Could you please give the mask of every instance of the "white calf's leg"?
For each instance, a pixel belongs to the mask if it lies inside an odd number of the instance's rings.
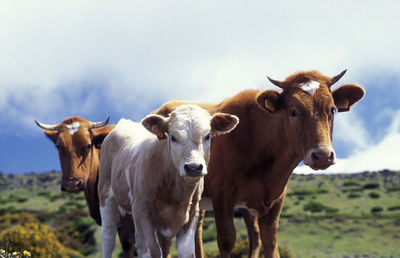
[[[115,247],[115,239],[117,231],[117,223],[119,223],[119,218],[120,218],[117,204],[113,196],[112,190],[110,190],[110,193],[105,202],[105,207],[100,206],[101,217],[102,219],[101,236],[102,244],[103,258],[112,258],[112,253]]]
[[[134,221],[136,237],[139,256],[142,258],[161,257],[161,251],[160,247],[157,242],[155,230],[150,214],[145,208],[140,208],[132,206],[132,212]]]
[[[177,245],[178,257],[180,258],[184,258],[195,257],[195,236],[198,220],[198,214],[192,218],[189,225],[184,227],[178,232],[177,237]]]

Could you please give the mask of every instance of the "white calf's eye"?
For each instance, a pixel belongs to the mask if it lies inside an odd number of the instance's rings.
[[[172,135],[170,135],[170,138],[172,142],[177,142],[176,138]]]
[[[211,135],[209,132],[204,139],[206,141],[210,139]]]

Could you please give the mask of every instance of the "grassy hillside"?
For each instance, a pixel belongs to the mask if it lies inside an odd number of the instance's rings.
[[[400,172],[382,171],[377,173],[368,172],[355,174],[319,175],[293,175],[288,186],[287,196],[283,210],[278,237],[279,245],[293,257],[400,257]],[[60,188],[60,173],[54,172],[13,175],[0,173],[0,234],[15,225],[27,223],[27,220],[36,220],[40,223],[49,225],[62,245],[79,252],[85,257],[97,257],[101,255],[100,229],[89,216],[83,193],[75,194],[61,193]],[[207,257],[216,257],[218,253],[214,220],[211,214],[206,218],[203,237],[205,250]],[[236,257],[246,256],[247,236],[243,220],[239,217],[234,221],[238,232]],[[121,252],[119,244],[114,256],[117,257]],[[6,247],[0,243],[0,250]]]

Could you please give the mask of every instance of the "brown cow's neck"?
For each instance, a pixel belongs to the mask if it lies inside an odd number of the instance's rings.
[[[100,225],[101,225],[101,218],[99,206],[99,200],[97,188],[98,184],[99,162],[100,152],[97,148],[93,148],[91,156],[89,157],[91,160],[91,165],[89,169],[89,176],[86,183],[86,186],[84,191],[85,195],[88,205],[90,214],[93,219]]]
[[[217,177],[219,173],[216,168],[224,167],[224,173],[229,171],[230,180],[238,182],[232,184],[240,187],[252,185],[261,187],[253,189],[264,189],[265,192],[259,193],[261,198],[267,206],[282,194],[293,170],[301,160],[301,158],[290,144],[284,131],[283,113],[269,113],[261,109],[255,102],[255,97],[258,91],[254,91],[241,92],[241,98],[235,98],[235,101],[226,100],[224,104],[219,108],[218,112],[224,112],[233,114],[238,116],[240,121],[237,127],[234,131],[227,135],[216,137],[212,145],[210,162],[209,164],[211,177],[206,178],[206,191],[219,189],[209,185],[214,183],[212,178],[214,173]],[[209,193],[214,196],[220,193]],[[238,195],[237,199],[243,198]],[[243,160],[248,160],[244,164]],[[236,151],[228,151],[232,149]]]

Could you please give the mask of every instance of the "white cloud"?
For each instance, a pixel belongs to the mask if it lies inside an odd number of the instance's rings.
[[[48,0],[26,1],[3,1],[0,10],[0,121],[11,121],[10,125],[23,127],[28,131],[34,127],[33,118],[41,118],[44,122],[59,121],[67,115],[76,113],[91,115],[97,112],[96,107],[103,103],[113,111],[124,115],[149,111],[149,102],[161,102],[180,97],[194,100],[219,101],[247,88],[260,88],[273,87],[265,78],[265,74],[279,80],[299,70],[319,69],[322,73],[332,76],[347,68],[348,72],[341,82],[368,81],[364,78],[388,74],[400,74],[400,53],[397,49],[400,41],[398,11],[400,5],[398,1],[336,1],[329,3],[322,1],[283,1],[279,2],[263,1],[178,1],[52,1]],[[370,140],[371,133],[365,129],[365,119],[351,112],[337,118],[334,137],[339,137],[341,143],[363,153],[374,149],[386,147],[384,139],[396,140],[396,133],[388,134],[379,144]],[[90,93],[84,91],[88,86]]]
[[[362,151],[366,149],[371,147],[374,143],[374,138],[370,136],[369,132],[367,130],[363,120],[361,118],[356,112],[357,111],[353,109],[349,112],[338,113],[335,117],[334,128],[333,133],[333,137],[335,141],[353,150]],[[360,104],[359,102],[358,105],[362,104],[362,99]]]
[[[265,85],[265,74],[282,79],[291,73],[301,69],[318,69],[330,75],[337,74],[342,68],[349,68],[349,79],[362,72],[366,63],[398,71],[397,65],[400,54],[396,51],[400,36],[393,32],[399,23],[394,1],[379,4],[372,1],[367,4],[357,1],[329,4],[312,1],[306,3],[294,1],[283,2],[278,4],[256,1],[250,4],[239,1],[219,2],[212,1],[197,3],[181,1],[164,2],[158,1],[139,2],[135,1],[87,1],[83,2],[57,1],[10,1],[2,5],[0,13],[0,48],[2,55],[0,62],[0,83],[3,89],[0,108],[5,109],[10,94],[18,94],[23,97],[38,91],[53,93],[67,82],[84,79],[89,72],[95,76],[106,74],[113,80],[121,80],[119,99],[137,92],[156,89],[171,97],[197,98],[200,93],[207,93],[206,98],[212,100],[229,96],[241,89]]]

